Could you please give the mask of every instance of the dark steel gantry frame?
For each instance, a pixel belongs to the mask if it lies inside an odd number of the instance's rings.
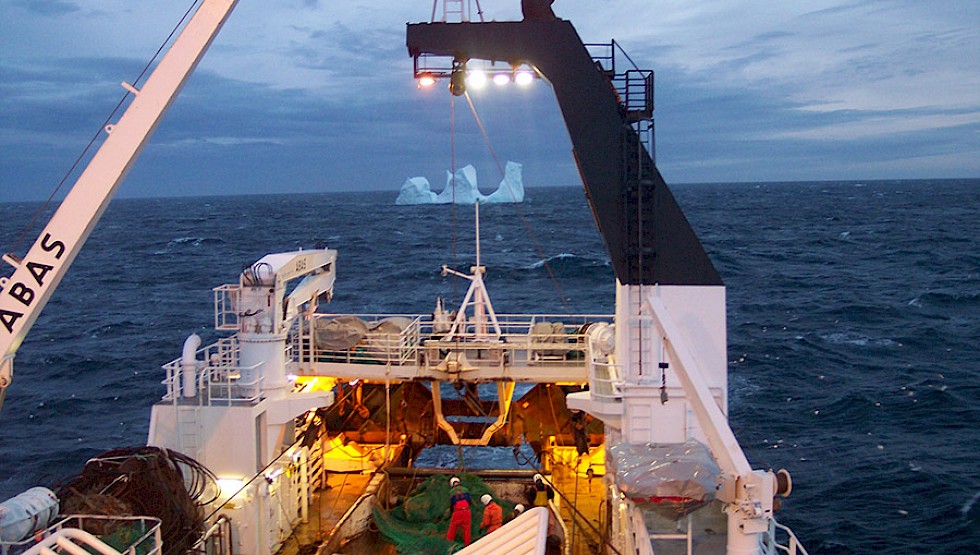
[[[719,275],[663,179],[652,158],[651,132],[653,109],[653,72],[631,67],[623,71],[616,66],[618,44],[586,45],[568,20],[473,23],[423,23],[407,25],[407,47],[415,62],[416,76],[424,72],[450,78],[453,69],[459,70],[471,59],[530,66],[551,83],[571,138],[573,151],[592,212],[620,283],[631,285],[723,285]],[[430,57],[449,57],[453,62],[440,71],[427,62]]]

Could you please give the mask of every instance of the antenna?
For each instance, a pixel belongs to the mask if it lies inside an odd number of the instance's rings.
[[[481,266],[480,237],[479,203],[480,201],[475,201],[475,237],[476,259],[476,267],[479,269]]]
[[[497,340],[503,334],[493,308],[482,276],[486,273],[486,268],[481,263],[479,215],[479,202],[475,202],[476,254],[476,264],[470,267],[471,274],[463,274],[443,264],[442,271],[442,276],[451,275],[469,280],[471,284],[458,310],[452,326],[443,341],[458,337],[468,337],[475,340]],[[473,310],[473,319],[468,321],[466,312],[470,306]],[[490,325],[493,329],[492,334],[488,329],[488,315]],[[467,331],[470,323],[473,331]]]

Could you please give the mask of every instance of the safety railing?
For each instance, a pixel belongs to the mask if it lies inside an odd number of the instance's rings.
[[[807,551],[800,542],[790,528],[777,522],[773,517],[769,521],[769,528],[768,533],[763,535],[760,541],[760,546],[761,550],[764,555],[776,555],[780,553],[784,553],[788,555],[809,555]]]
[[[343,315],[335,314],[317,314],[313,323],[299,321],[294,325],[290,342],[294,356],[300,361],[331,362],[353,364],[438,365],[447,351],[463,352],[472,364],[479,365],[515,364],[520,363],[533,365],[562,364],[585,365],[586,338],[585,333],[588,323],[612,321],[611,315],[497,315],[501,334],[487,333],[494,328],[489,324],[479,331],[471,320],[451,337],[447,337],[448,324],[434,322],[429,315],[403,315],[359,314],[342,316],[354,316],[362,320],[368,330],[373,330],[382,322],[398,318],[407,319],[410,323],[399,332],[371,331],[364,332],[355,345],[347,349],[325,349],[316,345],[316,320],[329,320]]]
[[[239,342],[233,337],[222,339],[197,351],[195,357],[194,379],[195,389],[192,395],[187,395],[184,365],[181,357],[163,365],[166,377],[161,383],[168,389],[162,400],[176,403],[182,398],[194,398],[198,404],[208,406],[213,404],[256,403],[261,397],[261,386],[263,379],[261,375],[261,363],[250,366],[239,366]]]
[[[0,555],[44,555],[56,553],[92,553],[100,555],[159,555],[162,550],[162,538],[160,530],[160,520],[152,517],[143,517],[91,515],[69,515],[42,531],[23,541],[12,543],[0,541]]]
[[[654,72],[650,70],[641,70],[615,40],[608,43],[594,43],[585,45],[597,68],[608,78],[616,93],[624,111],[631,121],[636,121],[651,118],[654,110]]]
[[[199,553],[205,555],[232,555],[233,551],[231,523],[229,519],[225,516],[219,516],[215,522],[208,528],[203,536],[193,545],[189,551],[191,553]]]
[[[246,367],[237,366],[231,367],[206,367],[201,370],[198,381],[198,391],[206,393],[207,404],[212,405],[216,404],[257,403],[261,398],[261,385],[265,379],[261,376],[261,363]]]
[[[238,308],[241,295],[241,287],[237,284],[226,284],[213,289],[214,297],[214,309],[215,329],[222,331],[233,331],[238,330],[239,324],[239,315]]]
[[[602,363],[593,362],[590,366],[590,390],[592,398],[599,401],[608,402],[618,402],[622,401],[622,388],[624,381],[622,377],[621,366],[616,364]]]

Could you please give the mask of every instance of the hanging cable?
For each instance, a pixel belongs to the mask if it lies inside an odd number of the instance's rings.
[[[573,313],[563,292],[536,236],[519,203],[513,204],[538,255],[562,303],[567,314],[572,317]],[[496,165],[513,199],[517,199],[516,195],[493,148],[487,133],[471,99],[467,91],[463,96],[465,97],[475,120]]]
[[[541,475],[542,482],[551,487],[554,492],[567,501],[569,507],[573,513],[573,522],[575,516],[582,520],[589,528],[593,532],[600,538],[599,541],[603,543],[617,555],[623,555],[608,539],[604,537],[602,533],[577,507],[574,501],[564,493],[550,480],[544,477],[541,469],[532,458],[527,458],[523,463],[520,459],[518,450],[515,448],[514,453],[515,459],[519,464],[524,465],[531,466],[537,474]]]
[[[456,198],[456,173],[455,150],[455,95],[450,95],[451,105],[451,174],[450,181],[452,202],[451,203],[452,248],[452,264],[454,268],[458,267],[457,260],[457,221]],[[452,306],[458,305],[457,283],[457,279],[451,279],[453,295],[452,300]]]
[[[10,252],[16,250],[60,190],[75,171],[104,130],[113,119],[131,93],[127,90],[122,97],[77,157],[46,200],[41,205],[10,248]],[[194,0],[180,20],[174,27],[132,84],[136,88],[154,62],[160,55],[193,11],[200,0]]]

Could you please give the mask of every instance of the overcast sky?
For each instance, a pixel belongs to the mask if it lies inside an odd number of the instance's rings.
[[[585,42],[619,41],[641,68],[656,70],[657,162],[668,183],[980,177],[980,4],[975,0],[818,0],[787,2],[719,0],[555,0],[554,12],[574,23]],[[405,48],[405,22],[430,20],[432,3],[428,1],[243,0],[119,192],[121,197],[358,190],[397,190],[408,176],[426,176],[440,189],[452,153],[450,95],[444,89],[418,90],[411,77],[412,63]],[[190,0],[0,0],[0,201],[45,199],[121,96],[120,81],[132,81],[190,4]],[[578,184],[567,136],[549,87],[540,81],[528,90],[490,90],[470,93],[499,158],[523,162],[527,187]],[[475,164],[483,189],[492,189],[501,178],[464,102],[456,101],[456,165]],[[519,0],[482,0],[486,19],[519,20]]]

